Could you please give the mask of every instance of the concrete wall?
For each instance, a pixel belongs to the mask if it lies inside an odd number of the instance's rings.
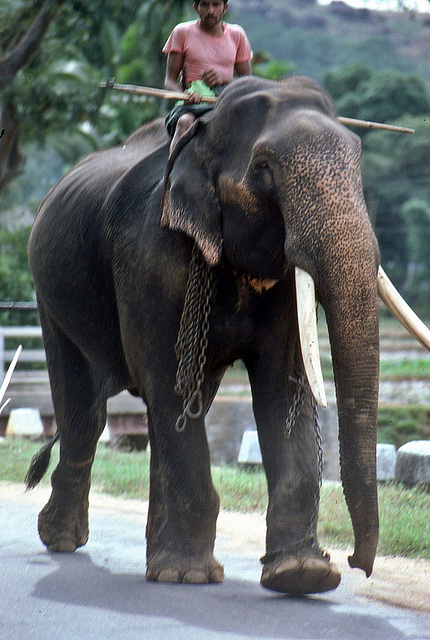
[[[212,464],[233,464],[237,459],[244,430],[256,429],[252,408],[251,400],[232,397],[217,397],[214,402],[206,418],[207,435],[211,451]],[[323,478],[333,480],[339,480],[340,476],[338,459],[339,459],[337,411],[335,405],[331,404],[325,409],[319,409],[319,419],[322,435],[324,454],[324,467]]]

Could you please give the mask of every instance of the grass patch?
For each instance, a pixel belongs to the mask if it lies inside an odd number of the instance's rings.
[[[147,500],[149,496],[149,454],[145,452],[126,452],[111,449],[103,445],[99,445],[93,467],[92,480],[92,484],[97,490],[117,497],[121,497]]]
[[[382,355],[380,363],[380,380],[423,380],[430,379],[430,360],[422,358],[402,358],[395,360],[384,360]],[[330,380],[334,380],[334,375],[330,356],[321,352],[320,356],[323,375],[324,379]]]
[[[430,560],[430,548],[428,544],[428,523],[430,519],[430,495],[418,488],[409,489],[397,484],[386,484],[379,487],[380,517],[380,542],[378,550],[379,554],[426,558]],[[92,483],[95,489],[117,497],[147,500],[149,489],[149,455],[145,453],[115,451],[103,445],[99,446],[93,469]],[[246,470],[235,467],[215,467],[213,471],[214,484],[220,496],[222,508],[233,511],[264,513],[267,507],[267,493],[265,476],[261,468]],[[326,546],[349,546],[353,544],[352,528],[341,486],[335,483],[327,482],[322,486],[319,525],[319,533],[322,544]],[[40,444],[17,438],[1,440],[0,453],[1,481],[22,483],[32,456],[40,449]],[[49,483],[49,477],[58,459],[58,445],[54,451],[49,472],[42,482],[45,486]]]
[[[385,360],[382,353],[380,364],[380,379],[396,381],[399,380],[430,380],[430,360],[427,358],[416,358],[402,357],[395,360]],[[248,377],[245,366],[240,360],[230,369],[226,373],[223,379],[223,385],[234,384],[248,385]],[[321,350],[320,357],[322,371],[324,379],[334,381],[334,376],[331,357],[327,352]],[[233,391],[234,395],[250,395],[249,388],[239,392]]]
[[[378,554],[430,559],[430,548],[428,542],[428,525],[430,513],[430,495],[416,487],[409,489],[395,483],[379,484],[380,536],[378,550]],[[333,483],[325,483],[322,488],[319,523],[318,528],[321,542],[327,546],[335,544],[342,546],[353,546],[353,534],[343,493],[340,485]]]
[[[380,368],[380,377],[383,379],[413,379],[426,379],[430,378],[430,360],[419,358],[415,359],[401,358],[397,360],[385,360],[381,359]]]
[[[221,507],[229,511],[252,512],[264,513],[267,507],[267,485],[265,475],[260,467],[252,468],[246,470],[236,467],[213,467],[212,474],[214,485],[221,499]]]
[[[32,442],[27,439],[15,438],[10,438],[0,439],[0,480],[3,481],[21,483],[23,482],[32,457],[40,448],[42,444]],[[58,455],[58,447],[56,447],[52,458],[52,462]],[[41,484],[47,485],[49,482],[45,476]]]
[[[380,406],[378,410],[378,442],[382,443],[393,444],[398,448],[407,442],[414,440],[424,440],[429,437],[430,413],[428,407],[412,406],[393,406]]]

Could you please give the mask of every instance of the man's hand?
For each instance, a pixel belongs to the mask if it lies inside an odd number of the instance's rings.
[[[187,104],[197,104],[201,103],[202,99],[202,96],[199,94],[192,92],[189,93],[190,97],[187,101]]]
[[[201,78],[207,86],[211,87],[219,85],[227,84],[231,79],[221,74],[213,69],[209,69],[202,72]]]

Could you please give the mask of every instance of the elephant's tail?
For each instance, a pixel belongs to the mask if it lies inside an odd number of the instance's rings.
[[[59,432],[57,431],[55,435],[51,439],[33,458],[25,478],[26,486],[27,490],[31,490],[37,486],[47,471],[50,461],[52,448],[59,439]]]

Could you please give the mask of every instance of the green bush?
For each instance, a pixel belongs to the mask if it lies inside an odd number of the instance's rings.
[[[34,289],[33,280],[29,269],[27,255],[27,242],[30,231],[30,227],[23,227],[16,230],[0,229],[0,301],[30,301],[34,300]],[[23,324],[22,318],[16,311],[2,311],[0,308],[0,324],[5,325],[19,325]],[[24,324],[32,324],[37,323],[37,315],[34,311],[30,318],[26,316]]]

